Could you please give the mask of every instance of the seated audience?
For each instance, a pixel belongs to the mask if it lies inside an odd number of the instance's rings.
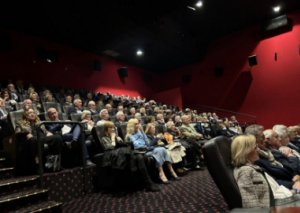
[[[175,118],[175,126],[177,127],[181,127],[182,123],[181,116],[177,115]]]
[[[240,134],[243,134],[243,132],[238,121],[237,121],[235,116],[231,116],[231,121],[233,122],[234,126],[236,126],[238,129]]]
[[[105,122],[109,120],[109,116],[108,111],[107,109],[102,109],[99,114],[101,119],[102,120],[98,121],[96,125],[98,125],[98,126],[105,123]]]
[[[136,113],[135,115],[135,119],[137,119],[140,125],[144,125],[143,124],[142,118],[140,113]]]
[[[300,153],[300,148],[297,146],[293,144],[293,142],[295,139],[295,132],[293,128],[290,127],[288,128],[287,129],[289,140],[289,142],[287,146],[292,149],[298,151],[296,152]]]
[[[130,114],[131,116],[135,116],[135,114],[136,112],[134,107],[133,106],[130,110]]]
[[[37,135],[36,126],[41,122],[39,118],[33,109],[29,108],[24,110],[16,126],[15,133],[26,133],[26,139],[20,143],[19,152],[20,156],[24,157],[24,160],[29,159],[34,159],[37,165],[39,162],[37,146],[38,141],[37,140]],[[43,124],[40,129],[41,141],[42,144],[48,144],[49,149],[47,153],[60,156],[61,152],[63,148],[63,144],[60,136],[54,135],[46,129]]]
[[[148,116],[146,120],[148,125],[148,123],[158,124],[157,123],[155,120],[155,117],[151,115],[149,116]]]
[[[92,116],[90,111],[88,110],[84,110],[81,115],[81,119],[82,121],[80,122],[87,123],[87,128],[90,132],[94,126],[94,122],[91,120],[91,116]]]
[[[142,107],[141,106],[140,111],[141,116],[147,116],[146,111],[144,107]]]
[[[96,110],[96,105],[94,101],[89,101],[88,104],[89,111],[91,112],[91,115],[95,115],[100,113]]]
[[[68,95],[66,97],[66,103],[65,101],[64,105],[73,105],[72,100],[72,96]]]
[[[102,139],[103,144],[104,148],[105,151],[118,149],[121,146],[117,143],[122,144],[124,143],[121,138],[116,136],[114,123],[108,121],[104,124],[103,128],[104,136]],[[145,187],[147,191],[160,191],[159,186],[152,182],[152,181],[148,174],[147,169],[145,165],[145,161],[144,156],[147,157],[147,155],[137,154],[134,156],[139,174],[145,184]],[[121,113],[123,112],[119,112],[117,113]]]
[[[157,123],[163,125],[165,125],[165,120],[164,122],[163,114],[157,114]]]
[[[125,141],[128,141],[133,142],[134,148],[134,149],[141,150],[147,150],[146,155],[154,157],[156,161],[156,167],[158,168],[159,172],[159,176],[163,184],[168,184],[170,183],[166,177],[163,170],[163,165],[166,164],[172,176],[172,177],[176,178],[177,176],[173,169],[171,164],[170,159],[165,148],[163,147],[154,147],[156,148],[151,147],[150,143],[147,137],[144,132],[140,127],[138,122],[137,119],[130,119],[127,125],[127,129],[126,134]]]
[[[37,93],[36,92],[32,92],[34,93],[31,93],[29,97],[32,102],[32,103],[36,105],[36,110],[37,108],[38,114],[44,113],[43,112],[43,111],[41,103],[39,101],[39,97]]]
[[[184,115],[183,117],[182,115],[182,125],[180,129],[182,134],[188,138],[199,140],[199,139],[203,139],[203,135],[197,132],[191,124],[189,124],[190,122],[190,118],[188,116]]]
[[[234,135],[236,134],[230,130],[228,130],[226,125],[228,125],[228,122],[227,121],[223,122],[223,120],[218,120],[216,124],[216,131],[218,136],[223,135],[223,136],[232,137]]]
[[[69,108],[67,113],[69,118],[70,120],[71,118],[71,114],[79,113],[81,114],[83,110],[82,107],[82,101],[79,99],[74,99],[73,104],[75,105]]]
[[[48,94],[48,95],[45,96],[45,102],[55,102],[53,96]]]
[[[17,102],[13,99],[9,90],[7,89],[3,89],[1,93],[1,97],[6,103],[6,108],[8,108],[12,111],[15,111],[16,110],[16,106]]]
[[[9,85],[8,83],[7,90],[9,91],[11,98],[10,96],[10,100],[18,101],[18,97],[17,92],[15,89],[14,85],[11,83]]]
[[[106,104],[106,108],[108,112],[109,116],[115,116],[115,115],[112,110],[112,106],[110,104]]]
[[[87,106],[89,102],[92,101],[93,101],[93,94],[91,93],[87,93],[87,99],[85,100],[86,104]]]
[[[35,92],[35,89],[33,87],[29,87],[28,90],[28,95],[29,95],[34,92]]]
[[[83,150],[85,157],[87,166],[88,165],[95,165],[90,161],[89,156],[85,142],[84,136],[82,137],[81,138],[80,131],[80,126],[78,125],[77,124],[71,133],[72,127],[72,125],[63,125],[58,123],[56,124],[45,124],[46,128],[48,131],[53,133],[58,131],[62,131],[62,140],[68,142],[70,142],[70,148],[75,148],[79,145],[80,150],[82,146],[82,143],[84,143]],[[59,117],[58,119],[58,114],[55,108],[50,108],[47,113],[51,121],[55,121],[60,122]]]
[[[116,115],[117,119],[117,121],[115,123],[116,127],[122,126],[121,125],[126,123],[125,120],[125,116],[123,112],[124,111],[118,111]]]
[[[299,159],[293,155],[292,150],[290,149],[284,149],[286,150],[282,152],[278,149],[281,147],[280,138],[278,134],[274,131],[270,129],[268,129],[263,132],[266,139],[266,146],[270,151],[276,160],[279,162],[285,167],[291,166],[296,174],[300,174],[300,168]]]
[[[239,131],[240,127],[236,126],[234,122],[230,121],[227,123],[229,124],[229,128],[227,128],[236,134],[238,134],[238,135],[242,133]]]
[[[157,114],[159,114],[159,107],[155,107],[155,106],[154,104],[153,115],[154,116],[155,116],[156,118]]]
[[[259,208],[270,207],[270,193],[272,193],[275,199],[281,199],[292,196],[298,192],[300,188],[300,183],[298,182],[293,185],[294,190],[290,190],[282,186],[278,185],[278,183],[262,169],[258,166],[253,163],[259,159],[259,154],[258,156],[259,149],[254,136],[250,135],[242,135],[236,137],[233,141],[231,147],[232,163],[234,166],[234,177],[236,181],[240,191],[242,199],[242,204],[243,208]]]

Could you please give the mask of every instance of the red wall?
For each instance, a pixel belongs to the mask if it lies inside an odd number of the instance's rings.
[[[287,15],[291,24],[289,28],[284,28],[285,32],[277,31],[266,33],[260,32],[260,25],[250,27],[215,40],[210,45],[205,60],[201,62],[184,67],[163,75],[159,79],[164,79],[164,83],[158,82],[159,89],[164,90],[171,89],[180,86],[182,92],[183,108],[193,104],[201,104],[254,115],[258,116],[257,122],[269,128],[276,124],[281,123],[287,125],[292,125],[300,123],[300,120],[298,115],[300,104],[298,97],[300,93],[300,57],[299,53],[300,35],[300,11]],[[252,67],[249,73],[248,56],[257,54],[258,65]],[[223,76],[214,76],[214,66],[224,66],[224,72]],[[181,79],[183,74],[191,74],[191,81],[188,85],[183,84]],[[274,60],[275,51],[277,54],[277,61]]]
[[[123,94],[133,96],[150,97],[153,93],[153,85],[144,83],[143,76],[145,70],[90,53],[73,48],[43,39],[0,28],[0,33],[9,35],[10,39],[8,50],[0,53],[0,60],[1,80],[13,79],[11,80],[22,79],[28,83],[36,83],[44,85],[64,86],[70,88],[97,91],[105,92],[109,91],[114,94],[119,95]],[[50,63],[36,59],[36,45],[40,45],[41,47],[57,51],[59,56],[58,63]],[[102,59],[102,72],[92,71],[92,65],[95,59]],[[117,70],[124,66],[128,66],[128,78],[122,79],[119,78]]]
[[[177,88],[173,89],[157,93],[153,94],[151,97],[151,99],[155,100],[157,102],[162,102],[168,105],[174,106],[178,106],[180,110],[181,108],[182,110],[182,101],[181,90],[180,88]]]

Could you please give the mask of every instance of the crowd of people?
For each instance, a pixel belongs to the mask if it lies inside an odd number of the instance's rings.
[[[1,91],[0,106],[0,117],[2,124],[8,123],[9,112],[17,112],[21,113],[20,119],[16,121],[16,128],[7,130],[6,135],[2,135],[1,141],[6,136],[16,133],[25,135],[20,148],[23,153],[21,157],[34,160],[37,165],[39,163],[37,147],[37,134],[36,125],[46,118],[57,123],[42,125],[40,129],[41,142],[48,147],[47,155],[56,157],[57,161],[56,170],[59,170],[61,157],[64,151],[70,149],[82,149],[87,165],[94,165],[93,158],[89,153],[85,141],[88,137],[93,140],[90,135],[81,135],[80,126],[68,124],[64,125],[58,122],[65,121],[71,121],[74,114],[80,114],[80,122],[84,124],[85,129],[91,131],[97,126],[101,126],[105,134],[101,141],[104,148],[104,153],[111,153],[106,155],[106,163],[113,160],[114,150],[122,151],[135,158],[134,164],[139,170],[147,190],[156,191],[160,188],[153,182],[146,171],[146,158],[151,156],[155,159],[155,163],[161,183],[167,184],[171,183],[163,170],[167,168],[170,178],[178,181],[190,170],[204,170],[204,160],[201,149],[205,142],[215,136],[220,135],[230,137],[242,134],[242,129],[235,117],[220,119],[215,112],[197,113],[197,110],[186,109],[180,112],[178,108],[156,103],[154,100],[143,99],[139,96],[135,97],[113,95],[109,93],[99,93],[86,92],[85,94],[60,88],[52,91],[46,87],[38,88],[30,84],[25,91],[22,80],[17,80],[16,86],[11,82]],[[62,108],[52,107],[45,109],[44,103],[59,103]],[[120,128],[125,125],[127,133],[121,137]],[[68,117],[64,120],[59,118],[60,110]],[[163,132],[157,132],[157,126],[163,127]],[[128,144],[132,144],[129,152]]]

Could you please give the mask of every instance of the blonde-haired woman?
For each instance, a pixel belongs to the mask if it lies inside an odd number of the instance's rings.
[[[243,208],[270,207],[270,193],[273,193],[273,197],[276,199],[281,199],[292,196],[297,193],[300,189],[300,183],[298,182],[295,183],[292,190],[290,190],[281,185],[280,187],[277,182],[262,169],[258,166],[254,165],[255,161],[259,160],[259,156],[258,154],[259,150],[258,145],[256,142],[256,138],[252,135],[242,135],[235,138],[232,143],[231,147],[232,163],[234,166],[234,177],[236,181],[240,191],[242,199]]]
[[[128,141],[133,142],[134,148],[135,149],[144,150],[148,150],[149,151],[145,154],[148,156],[152,156],[155,158],[156,162],[156,167],[158,168],[161,181],[165,184],[169,184],[170,183],[167,179],[164,173],[162,168],[163,164],[167,165],[172,175],[174,172],[172,166],[170,162],[170,159],[165,148],[163,147],[157,147],[155,148],[150,146],[150,143],[142,128],[140,128],[139,124],[137,119],[130,119],[127,125],[127,129],[126,134],[125,141]]]
[[[33,87],[29,87],[28,89],[28,93],[29,95],[34,92],[35,92],[35,89]]]
[[[38,111],[38,113],[42,113],[43,112],[41,104],[39,101],[39,97],[37,93],[36,92],[32,92],[34,93],[31,93],[29,97],[33,104],[35,104]]]
[[[91,112],[88,110],[84,110],[81,115],[81,116],[82,121],[81,122],[87,123],[88,127],[88,131],[89,130],[91,131],[95,124],[94,123],[91,119]]]
[[[16,126],[15,133],[26,133],[26,140],[20,143],[20,156],[24,157],[24,161],[34,159],[37,165],[39,163],[37,146],[38,140],[37,142],[37,137],[36,126],[41,122],[34,109],[30,108],[24,110]],[[61,151],[62,151],[63,145],[61,137],[57,135],[54,135],[48,131],[43,124],[40,129],[41,141],[40,141],[43,145],[44,143],[48,144],[49,149],[48,153],[55,155],[60,155]]]

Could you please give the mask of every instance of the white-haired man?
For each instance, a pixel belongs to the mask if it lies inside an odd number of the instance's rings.
[[[97,126],[98,126],[105,123],[105,122],[109,120],[109,116],[108,111],[107,109],[102,109],[99,114],[101,119],[101,120],[97,122]]]
[[[126,123],[125,120],[125,116],[123,112],[122,111],[118,111],[116,115],[117,119],[117,121],[115,123],[116,127],[122,126],[121,125]]]
[[[99,113],[96,109],[96,105],[94,101],[89,101],[88,104],[89,111],[91,112],[91,115],[95,115]]]
[[[74,106],[69,108],[68,111],[68,116],[70,120],[71,118],[71,114],[74,113],[82,113],[83,109],[82,111],[82,103],[81,99],[75,99],[73,102]]]

